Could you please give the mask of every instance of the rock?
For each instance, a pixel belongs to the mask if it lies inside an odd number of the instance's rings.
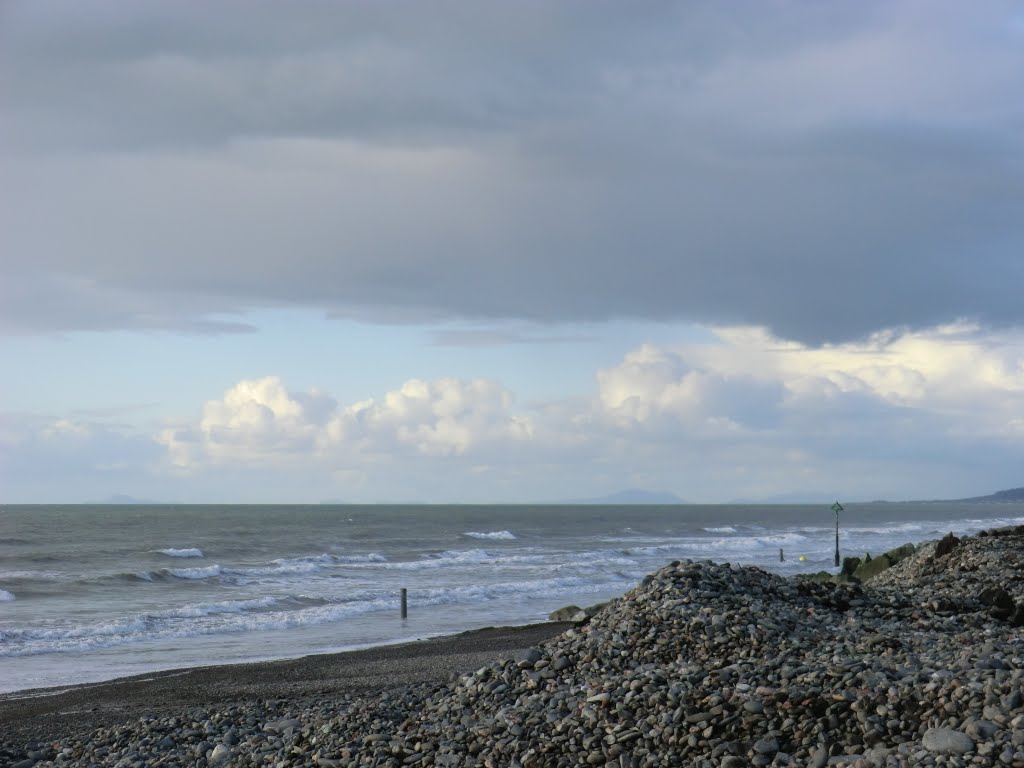
[[[208,758],[208,764],[214,764],[228,760],[231,756],[231,749],[223,744],[217,744],[213,749]]]
[[[525,651],[520,656],[521,660],[529,662],[530,664],[534,664],[539,661],[545,656],[541,649],[535,647],[531,647]]]
[[[835,580],[840,583],[846,583],[854,580],[854,573],[861,564],[863,559],[853,556],[843,558],[841,571],[836,575]]]
[[[852,575],[853,579],[860,582],[867,581],[893,565],[893,564],[885,554],[872,558],[868,555],[854,571]]]
[[[961,755],[974,750],[976,744],[967,734],[960,731],[948,728],[929,728],[924,734],[921,740],[922,746],[930,752],[938,754],[954,754]]]
[[[549,614],[549,620],[559,622],[580,622],[585,621],[588,617],[585,610],[575,605],[570,605],[558,609]]]
[[[571,666],[572,662],[567,656],[558,656],[552,660],[551,669],[556,672],[559,672],[564,670]]]
[[[266,722],[263,727],[264,731],[272,733],[281,733],[290,728],[298,728],[300,725],[300,720],[292,718]]]
[[[588,606],[583,609],[588,617],[593,617],[602,610],[612,604],[614,601],[610,600]]]
[[[991,586],[982,590],[978,598],[981,603],[990,607],[990,615],[998,619],[1007,619],[1011,617],[1014,611],[1015,607],[1014,601],[1008,592],[1004,589],[1000,587]]]
[[[972,720],[967,721],[963,726],[963,731],[972,738],[979,741],[985,741],[992,737],[999,729],[998,725],[988,720]]]
[[[938,558],[943,557],[951,552],[960,545],[960,539],[956,537],[950,532],[937,543],[934,552],[934,558]]]
[[[907,543],[874,558],[867,555],[865,559],[853,572],[854,579],[865,582],[871,579],[914,553],[917,549],[913,544]]]

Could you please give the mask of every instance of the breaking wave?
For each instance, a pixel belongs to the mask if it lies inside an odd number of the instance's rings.
[[[160,553],[170,557],[189,558],[201,558],[205,556],[200,548],[183,548],[179,549],[173,548],[167,548],[165,549],[156,550]]]
[[[486,540],[514,540],[518,538],[511,532],[507,530],[499,530],[501,531],[483,532],[479,532],[471,531],[463,533],[463,535],[470,538]]]

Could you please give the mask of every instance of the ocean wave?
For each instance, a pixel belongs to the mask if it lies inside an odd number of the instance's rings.
[[[210,578],[221,575],[221,567],[215,564],[210,566],[189,568],[175,568],[165,569],[167,574],[176,578],[193,580]]]
[[[67,627],[10,629],[0,631],[0,657],[23,656],[91,650],[144,642],[242,632],[262,632],[345,621],[376,612],[395,611],[398,605],[398,590],[366,590],[343,598],[329,599],[308,596],[264,597],[247,600],[212,602]],[[583,576],[566,576],[501,582],[496,584],[410,589],[409,600],[414,609],[448,605],[477,605],[496,600],[532,600],[556,597],[574,598],[591,593],[624,589],[637,580],[637,574],[608,572],[607,577],[597,581]]]
[[[314,562],[290,561],[292,562],[278,560],[269,565],[263,566],[235,567],[226,567],[221,570],[224,575],[248,578],[316,573],[322,570],[322,566]]]
[[[378,553],[369,553],[354,555],[339,555],[328,553],[288,558],[278,558],[265,565],[252,565],[225,567],[221,569],[223,574],[244,579],[253,578],[309,574],[318,573],[326,568],[373,565],[387,562],[387,558]]]
[[[8,602],[13,601],[16,599],[14,594],[6,590],[0,589],[0,602]]]
[[[129,572],[99,578],[115,578],[120,580],[154,582],[173,578],[195,580],[221,577],[234,583],[243,584],[263,578],[284,577],[295,575],[314,574],[326,568],[335,567],[364,567],[388,562],[380,553],[368,553],[353,555],[324,554],[290,558],[279,558],[264,564],[222,566],[218,564],[188,568],[163,568],[149,571]]]
[[[935,532],[942,529],[944,524],[933,522],[918,522],[914,523],[905,523],[893,525],[867,526],[847,525],[841,524],[841,530],[845,530],[851,533],[864,534],[892,535],[897,534],[916,534],[927,531]]]
[[[183,548],[179,549],[175,548],[167,548],[155,551],[170,557],[187,558],[201,558],[205,556],[200,548]]]
[[[507,530],[499,530],[501,531],[483,532],[476,532],[474,531],[464,532],[463,535],[470,538],[489,540],[514,540],[518,538],[511,532]]]
[[[713,533],[737,533],[737,529],[732,526],[724,526],[720,527],[706,527],[702,529],[706,532]]]
[[[11,581],[28,583],[34,581],[53,581],[66,579],[67,575],[56,571],[16,570],[0,570],[0,581]]]
[[[198,580],[220,577],[222,573],[221,567],[216,564],[210,566],[189,568],[166,568],[150,571],[126,572],[102,578],[110,578],[122,581],[136,581],[153,582],[166,581],[171,579]],[[83,581],[92,581],[90,578]]]
[[[543,554],[528,551],[514,552],[494,552],[477,548],[466,550],[449,550],[438,553],[426,554],[415,560],[400,560],[375,563],[373,567],[380,570],[415,571],[444,569],[448,568],[457,569],[476,566],[482,564],[490,566],[542,566],[555,564],[560,554],[551,552]]]
[[[763,554],[765,550],[791,546],[799,546],[809,540],[807,536],[792,532],[755,535],[721,538],[683,537],[662,543],[627,547],[620,552],[632,556],[661,556],[667,554],[704,557],[717,555],[730,556],[735,555],[753,557]]]

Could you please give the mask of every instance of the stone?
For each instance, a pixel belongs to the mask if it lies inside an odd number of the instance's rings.
[[[559,656],[552,660],[551,669],[556,672],[562,671],[570,667],[572,663],[568,657],[564,656]]]
[[[861,582],[865,582],[876,576],[883,571],[889,568],[894,564],[885,554],[872,558],[869,556],[855,569],[852,575],[853,579]]]
[[[989,720],[973,720],[973,719],[963,724],[963,731],[972,738],[979,741],[983,741],[989,739],[999,730],[999,726],[995,723]]]
[[[559,622],[573,622],[577,623],[586,620],[588,617],[585,610],[575,605],[569,605],[558,609],[549,614],[549,620]]]
[[[960,731],[948,728],[929,728],[924,734],[921,740],[922,746],[931,753],[961,755],[974,750],[976,744],[967,734]]]
[[[935,548],[934,555],[936,559],[947,555],[960,545],[960,539],[955,536],[950,532],[938,542]]]
[[[223,744],[217,744],[213,749],[208,758],[208,763],[212,765],[227,760],[231,757],[231,749],[227,746]]]
[[[298,728],[300,724],[300,720],[292,718],[294,719],[284,719],[273,721],[269,721],[264,724],[263,730],[270,733],[282,733],[290,728]]]
[[[989,614],[994,618],[1006,620],[1010,618],[1013,614],[1015,607],[1014,601],[1009,593],[1002,587],[991,586],[981,591],[978,600],[985,605],[990,606]]]

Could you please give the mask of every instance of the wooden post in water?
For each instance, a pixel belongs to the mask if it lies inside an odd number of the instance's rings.
[[[402,619],[407,619],[407,588],[401,588],[400,595],[400,615]]]
[[[779,553],[779,558],[780,562],[784,562],[784,552],[783,548],[780,548]]]

